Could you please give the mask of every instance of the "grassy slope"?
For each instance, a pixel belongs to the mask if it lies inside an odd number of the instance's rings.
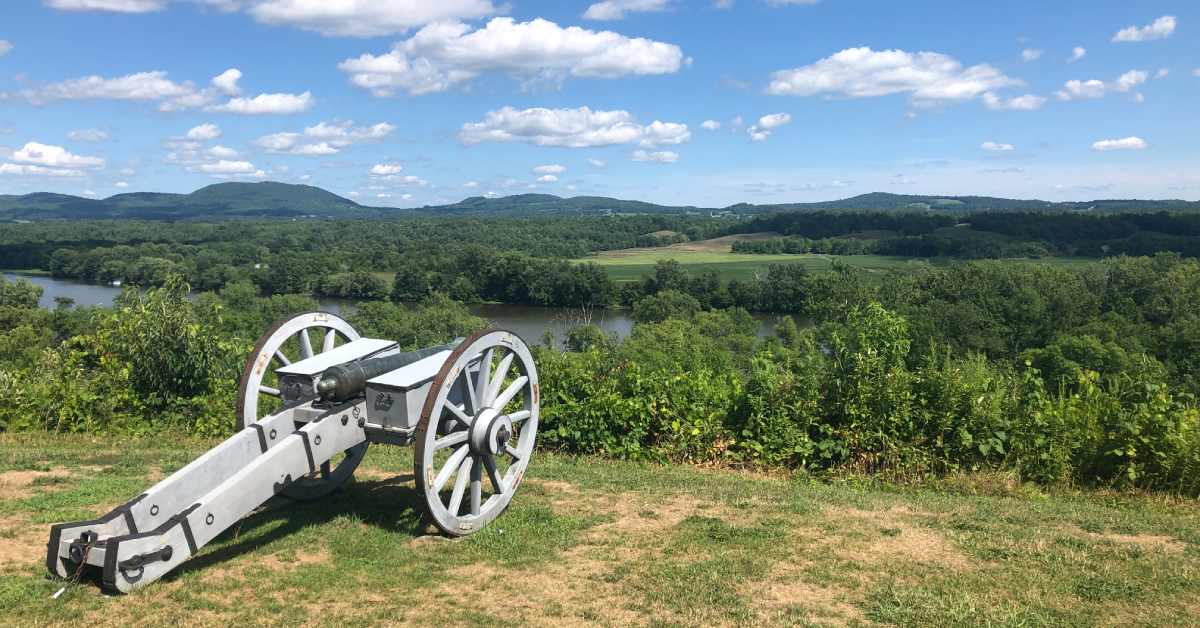
[[[716,270],[723,280],[737,279],[742,280],[752,279],[756,273],[764,273],[770,264],[795,263],[804,265],[810,270],[827,270],[834,260],[873,272],[879,272],[920,266],[931,262],[921,259],[895,256],[865,255],[844,256],[811,254],[796,255],[782,254],[737,254],[731,252],[732,241],[740,239],[761,239],[772,234],[743,234],[702,241],[649,248],[638,248],[607,251],[574,261],[596,263],[604,267],[614,281],[632,281],[653,273],[655,262],[664,259],[674,259],[697,272]],[[1095,260],[1080,258],[1049,258],[1036,261],[1042,263],[1072,265],[1082,265]],[[942,259],[935,263],[947,263]]]
[[[1194,625],[1200,615],[1200,507],[1194,502],[1170,504],[1160,499],[1096,494],[1039,494],[998,481],[961,480],[940,490],[821,484],[798,478],[539,454],[508,513],[476,536],[456,542],[424,534],[407,450],[375,446],[355,481],[329,499],[313,504],[275,503],[242,523],[168,579],[124,598],[105,598],[92,586],[71,587],[58,601],[49,598],[62,584],[44,579],[42,563],[47,523],[103,513],[201,452],[208,443],[0,434],[0,604],[7,625],[60,624],[348,624],[409,623],[417,625],[535,624],[778,625]]]

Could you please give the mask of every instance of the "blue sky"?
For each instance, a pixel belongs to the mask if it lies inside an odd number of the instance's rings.
[[[317,185],[370,205],[406,207],[453,202],[467,196],[533,192],[600,195],[700,206],[835,199],[871,191],[920,194],[976,194],[1057,200],[1108,198],[1200,198],[1200,44],[1200,4],[1193,2],[1010,1],[1006,2],[821,0],[609,0],[597,3],[459,0],[6,0],[0,24],[0,194],[52,191],[100,197],[131,191],[185,192],[222,180],[273,180]]]

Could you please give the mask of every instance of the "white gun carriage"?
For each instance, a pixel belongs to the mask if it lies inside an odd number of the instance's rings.
[[[313,311],[280,322],[263,334],[248,358],[239,383],[236,434],[133,499],[99,519],[52,525],[47,550],[47,568],[53,576],[73,579],[89,573],[107,590],[125,593],[164,577],[231,526],[277,495],[308,501],[327,496],[351,478],[371,443],[415,446],[414,475],[417,491],[425,496],[428,518],[444,534],[461,537],[478,531],[506,510],[530,462],[537,434],[540,388],[531,352],[519,335],[491,328],[441,346],[402,353],[395,341],[362,337],[348,322],[332,314]]]

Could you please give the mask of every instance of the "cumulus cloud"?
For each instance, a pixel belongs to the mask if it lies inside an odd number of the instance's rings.
[[[465,144],[474,144],[487,141],[505,142],[517,141],[538,145],[577,148],[636,143],[646,147],[681,144],[691,139],[687,124],[655,121],[648,125],[640,125],[628,111],[594,111],[585,106],[575,109],[557,109],[535,108],[520,110],[509,107],[487,113],[482,121],[463,125],[458,138]]]
[[[13,49],[13,45],[7,40],[0,39],[0,57],[4,56]]]
[[[915,105],[930,105],[968,101],[998,89],[1021,85],[1020,81],[1009,77],[990,65],[982,64],[964,68],[959,61],[945,54],[930,52],[911,53],[901,50],[875,51],[866,47],[847,49],[809,65],[775,72],[766,93],[777,95],[812,96],[819,95],[861,98],[907,93]]]
[[[0,163],[0,175],[31,176],[72,177],[80,177],[84,176],[85,172],[75,169],[68,169],[50,168],[34,165],[6,163]]]
[[[357,143],[378,140],[387,136],[395,130],[395,126],[388,123],[379,123],[369,126],[355,127],[352,120],[322,122],[305,128],[303,133],[293,132],[280,132],[258,138],[254,144],[268,152],[312,156],[319,156],[337,154],[342,149]]]
[[[537,178],[537,181],[543,183],[550,183],[558,181],[558,176],[551,174],[547,174],[541,176]]]
[[[1170,68],[1160,68],[1155,74],[1155,78],[1158,79],[1166,78],[1170,73]]]
[[[790,123],[792,119],[790,114],[784,113],[767,114],[760,117],[757,123],[747,128],[747,132],[753,141],[764,141],[769,137],[774,129]]]
[[[260,94],[252,98],[240,97],[233,98],[224,104],[207,107],[208,111],[232,113],[244,115],[283,115],[299,113],[308,110],[313,106],[314,100],[309,91],[299,94],[280,93]]]
[[[1092,143],[1092,149],[1099,151],[1128,150],[1141,150],[1147,148],[1148,144],[1142,138],[1135,136],[1132,136],[1120,139],[1114,139],[1102,140]]]
[[[566,171],[566,167],[559,164],[548,164],[546,165],[541,165],[533,168],[532,171],[537,174],[560,174]]]
[[[637,150],[632,153],[631,158],[633,161],[644,162],[669,163],[674,163],[678,161],[679,157],[677,153],[670,151],[660,151],[650,152],[643,150]]]
[[[260,0],[250,5],[249,14],[262,23],[294,26],[328,36],[374,37],[405,32],[415,27],[436,22],[478,18],[497,13],[497,8],[488,0],[440,0],[433,2],[426,0]]]
[[[611,31],[594,31],[576,27],[565,27],[541,18],[519,23],[510,18],[495,18],[476,31],[460,22],[437,23],[425,27],[406,40],[396,43],[392,51],[381,55],[366,54],[341,62],[338,67],[349,75],[352,83],[379,96],[389,96],[400,90],[415,95],[444,91],[489,71],[504,72],[526,81],[560,81],[567,76],[594,78],[615,78],[630,75],[657,75],[677,72],[685,60],[679,46],[642,38],[630,38]]]
[[[186,84],[177,83],[168,79],[166,71],[152,71],[132,74],[114,78],[107,78],[95,75],[48,84],[37,88],[23,90],[20,94],[30,102],[38,105],[61,100],[131,100],[150,101],[183,96],[194,92],[193,88]]]
[[[127,182],[123,181],[118,181],[113,184],[115,186],[113,187],[124,189],[129,187],[131,185]]]
[[[238,152],[231,148],[220,145],[215,145],[207,150],[206,153],[211,157],[217,159],[232,159],[238,157]]]
[[[222,132],[217,125],[210,123],[206,123],[192,128],[185,135],[186,139],[196,141],[205,141],[215,139],[221,136]]]
[[[195,169],[201,172],[209,174],[252,174],[257,170],[251,162],[245,161],[235,161],[223,159],[212,163],[200,164]]]
[[[390,176],[398,174],[403,170],[403,165],[396,163],[390,163],[386,164],[375,164],[370,170],[369,174],[372,176]]]
[[[96,168],[103,167],[105,162],[102,158],[75,155],[60,146],[48,145],[35,142],[28,142],[22,148],[12,152],[9,159],[14,162],[54,168]]]
[[[70,131],[66,136],[73,141],[94,142],[101,142],[109,139],[109,134],[103,130],[95,129],[82,129]]]
[[[478,188],[480,184],[478,181],[468,181],[462,184],[462,188],[473,189]]]
[[[1132,70],[1123,74],[1114,81],[1106,82],[1097,79],[1083,80],[1070,80],[1065,83],[1063,89],[1056,92],[1057,99],[1065,101],[1102,98],[1108,93],[1114,91],[1124,93],[1145,82],[1149,75],[1144,71]]]
[[[605,0],[588,6],[582,18],[593,20],[620,20],[624,18],[626,13],[663,11],[670,7],[670,0]]]
[[[593,158],[590,158],[586,161],[592,166],[598,168],[603,168],[607,165],[605,161]]]
[[[127,13],[148,13],[162,10],[167,5],[167,0],[44,0],[44,4],[51,8],[68,11],[97,11]]]
[[[1198,77],[1200,77],[1200,68],[1197,68],[1192,71],[1193,76]]]
[[[984,150],[1002,152],[1015,150],[1015,148],[1012,144],[1000,143],[989,141],[982,143],[980,147]]]
[[[1024,49],[1021,54],[1023,62],[1030,62],[1036,60],[1042,56],[1043,51],[1039,49]]]
[[[1072,55],[1068,58],[1067,63],[1073,63],[1082,59],[1086,56],[1087,52],[1086,48],[1077,46],[1073,48]]]
[[[1160,17],[1150,24],[1142,27],[1130,26],[1120,30],[1112,38],[1112,42],[1140,42],[1168,38],[1174,31],[1177,24],[1176,17],[1167,15]]]
[[[703,121],[700,126],[705,129],[711,131],[719,129],[721,127],[721,123],[719,121],[708,119]]]
[[[241,91],[237,83],[243,76],[242,72],[236,68],[231,68],[211,80],[212,85],[224,94],[230,96],[235,96],[239,95]]]
[[[1030,111],[1039,109],[1043,106],[1047,99],[1043,97],[1031,94],[1006,99],[999,97],[992,93],[988,92],[983,95],[982,99],[985,105],[989,110],[1000,111]]]

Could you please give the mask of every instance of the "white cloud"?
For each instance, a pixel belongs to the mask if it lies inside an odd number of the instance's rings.
[[[577,148],[636,143],[648,147],[680,144],[691,139],[686,124],[656,121],[644,126],[637,123],[628,111],[594,111],[585,106],[575,109],[556,109],[536,108],[520,110],[508,107],[488,112],[483,121],[464,124],[459,135],[461,142],[472,144],[488,141],[504,142],[519,141],[536,145]]]
[[[66,136],[73,141],[94,142],[101,142],[109,139],[109,134],[103,130],[95,129],[82,129],[70,131]]]
[[[1132,136],[1120,139],[1113,139],[1097,141],[1092,144],[1093,149],[1099,151],[1128,150],[1141,150],[1147,148],[1148,144],[1141,138],[1135,136]]]
[[[187,140],[200,141],[205,141],[215,139],[221,136],[222,132],[217,125],[210,123],[206,123],[192,128],[186,133]]]
[[[1086,48],[1077,46],[1073,48],[1071,57],[1066,61],[1069,63],[1073,63],[1080,60],[1086,56],[1087,52]]]
[[[4,56],[13,49],[13,45],[7,40],[0,39],[0,56]]]
[[[131,185],[127,182],[123,181],[119,181],[112,184],[117,188],[127,188]]]
[[[605,161],[593,158],[586,159],[590,165],[597,168],[603,168],[607,165]]]
[[[309,91],[299,94],[277,93],[267,94],[260,94],[252,98],[240,97],[233,98],[224,104],[207,107],[207,111],[224,112],[245,115],[282,115],[299,113],[307,110],[313,106],[314,100]]]
[[[392,195],[387,193],[379,193],[375,196],[380,199],[384,199],[391,198]]]
[[[74,155],[62,147],[34,142],[28,142],[22,148],[12,152],[9,158],[15,162],[55,168],[96,168],[103,167],[105,162],[102,158]]]
[[[1158,79],[1166,78],[1170,73],[1170,68],[1160,68],[1155,74],[1155,78]]]
[[[983,100],[984,104],[989,110],[1000,111],[1030,111],[1039,109],[1043,106],[1047,99],[1043,97],[1031,94],[1006,99],[999,97],[989,91],[983,95]]]
[[[166,78],[167,73],[163,71],[152,71],[132,74],[114,78],[106,78],[95,75],[49,84],[38,88],[21,91],[21,95],[34,104],[42,104],[62,100],[137,100],[146,101],[185,96],[195,91],[191,86],[174,82]]]
[[[543,183],[550,183],[558,181],[558,177],[552,174],[548,174],[537,177],[537,181]]]
[[[220,145],[216,145],[208,149],[207,153],[210,157],[218,159],[232,159],[238,157],[238,152],[231,148]]]
[[[1038,49],[1024,49],[1021,54],[1023,62],[1030,62],[1036,60],[1042,56],[1043,51]]]
[[[1057,99],[1066,101],[1103,98],[1109,91],[1127,92],[1146,81],[1148,74],[1144,71],[1132,70],[1123,74],[1114,81],[1106,82],[1096,79],[1082,81],[1078,80],[1070,80],[1065,83],[1063,89],[1056,92]]]
[[[27,176],[77,177],[82,177],[85,173],[79,170],[73,169],[68,169],[48,168],[43,166],[7,163],[0,163],[0,174],[6,175]]]
[[[1141,104],[1145,102],[1145,95],[1139,92],[1135,94],[1133,98],[1135,103]]]
[[[711,131],[719,129],[721,127],[721,123],[719,121],[708,119],[703,121],[700,126],[705,129]]]
[[[991,142],[993,141],[986,141],[979,147],[984,150],[1002,152],[1015,150],[1015,147],[1011,144]]]
[[[458,22],[437,23],[424,27],[409,39],[396,43],[392,51],[381,55],[366,54],[340,62],[339,68],[348,74],[353,84],[372,91],[376,96],[389,96],[400,90],[415,95],[444,91],[489,71],[504,72],[524,80],[560,81],[567,76],[594,78],[614,78],[630,75],[657,75],[677,72],[685,60],[679,46],[642,38],[630,38],[611,31],[593,31],[577,27],[564,28],[553,22],[540,18],[522,23],[506,18],[494,18],[479,30]]]
[[[637,150],[632,153],[631,158],[633,161],[644,162],[669,163],[674,163],[678,161],[679,156],[676,152],[666,151],[649,152],[642,150]]]
[[[364,127],[355,127],[352,120],[323,122],[305,128],[303,133],[291,132],[282,132],[263,136],[254,141],[255,145],[269,152],[311,156],[319,156],[337,154],[340,150],[356,143],[379,140],[389,135],[395,130],[395,126],[384,122]]]
[[[1177,24],[1176,17],[1167,15],[1159,18],[1149,25],[1140,28],[1135,26],[1126,27],[1115,34],[1112,39],[1113,42],[1140,42],[1168,38],[1174,31]]]
[[[235,96],[239,95],[241,91],[238,82],[243,76],[242,72],[235,68],[231,68],[211,80],[212,85],[224,94],[230,96]]]
[[[466,181],[462,186],[463,188],[472,189],[478,188],[480,184],[476,181]]]
[[[964,68],[960,62],[947,55],[930,52],[911,53],[901,50],[875,51],[866,47],[847,49],[807,66],[777,71],[767,89],[768,94],[803,96],[823,95],[861,98],[907,93],[916,105],[960,102],[973,99],[994,90],[1021,85],[1020,81],[1009,77],[990,65],[982,64]]]
[[[403,200],[410,200],[414,198],[414,195],[410,193],[403,193],[400,198]]]
[[[259,0],[248,11],[260,22],[293,26],[331,36],[374,37],[404,32],[412,28],[432,23],[463,19],[474,19],[497,13],[497,8],[488,0],[346,0]]]
[[[370,175],[375,176],[391,176],[399,174],[403,169],[403,165],[396,163],[390,163],[388,164],[377,164],[372,167],[370,171]]]
[[[559,164],[548,164],[546,165],[541,165],[533,168],[532,171],[537,174],[560,174],[566,171],[566,167]]]
[[[1198,77],[1200,77],[1200,68],[1197,68],[1192,71],[1193,76]]]
[[[593,4],[588,7],[583,15],[583,19],[596,20],[620,20],[624,18],[626,13],[663,11],[670,7],[670,0],[605,0]]]
[[[250,174],[256,171],[255,167],[251,162],[243,161],[220,160],[215,163],[201,164],[195,168],[202,172],[210,174]]]
[[[69,11],[99,11],[129,13],[148,13],[162,10],[167,5],[167,0],[44,0],[44,4],[51,8]]]
[[[747,132],[753,141],[764,141],[769,137],[774,129],[784,125],[790,123],[792,119],[790,114],[784,113],[767,114],[760,117],[757,123],[747,128]]]

